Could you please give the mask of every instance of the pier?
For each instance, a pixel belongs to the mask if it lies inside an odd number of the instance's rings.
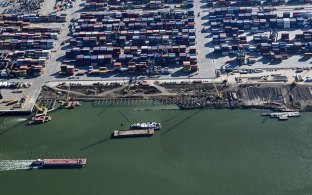
[[[278,118],[278,120],[285,121],[283,120],[288,120],[288,117],[300,117],[300,112],[277,112],[273,113],[263,113],[260,115],[265,116],[269,116],[271,118]]]
[[[262,113],[262,116],[270,116],[272,118],[278,118],[280,116],[284,116],[286,115],[288,117],[298,117],[300,116],[300,112],[276,112],[274,113]]]

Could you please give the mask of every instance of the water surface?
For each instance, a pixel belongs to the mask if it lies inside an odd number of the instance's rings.
[[[182,195],[225,194],[312,194],[312,166],[311,162],[312,156],[312,114],[306,113],[301,117],[282,122],[260,116],[261,112],[242,110],[202,110],[182,111],[178,110],[154,111],[136,111],[130,106],[120,106],[116,107],[100,106],[85,103],[76,110],[60,110],[52,113],[52,121],[46,124],[34,126],[27,126],[24,117],[0,117],[0,173],[0,194],[6,195],[17,194],[43,194],[48,195],[61,194],[82,194],[139,195],[153,194],[157,195],[174,194]],[[82,169],[22,170],[24,163],[28,160],[40,158],[80,158],[87,157],[87,165]],[[109,139],[113,129],[126,129],[132,121],[160,121],[164,127],[151,138]],[[7,164],[8,160],[18,160],[19,170],[11,170]]]

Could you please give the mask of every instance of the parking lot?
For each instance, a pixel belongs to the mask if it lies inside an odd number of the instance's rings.
[[[30,110],[33,105],[31,104],[32,100],[28,96],[29,91],[32,84],[31,82],[22,82],[4,81],[0,81],[0,89],[1,93],[0,100],[0,110],[3,111],[7,111],[26,110]]]

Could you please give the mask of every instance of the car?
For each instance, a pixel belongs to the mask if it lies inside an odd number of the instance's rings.
[[[192,82],[198,84],[202,83],[202,80],[195,80]]]
[[[98,82],[94,83],[91,85],[104,85],[102,83]]]
[[[296,70],[296,73],[299,73],[303,72],[303,68],[299,68],[299,66]]]
[[[303,7],[295,7],[294,10],[303,10],[305,8]]]
[[[22,93],[22,90],[14,90],[16,91],[12,91],[12,93]]]
[[[79,79],[79,77],[77,76],[72,76],[67,79]]]

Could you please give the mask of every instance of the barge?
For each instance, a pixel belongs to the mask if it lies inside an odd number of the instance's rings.
[[[130,129],[149,129],[160,130],[161,128],[161,123],[155,122],[144,122],[142,123],[134,123],[130,125]]]
[[[136,130],[114,130],[113,134],[112,135],[113,138],[117,138],[134,137],[143,137],[150,136],[154,135],[154,129],[138,129]]]
[[[34,161],[33,161],[31,165],[31,167],[46,168],[82,168],[86,163],[86,159],[38,159]]]

